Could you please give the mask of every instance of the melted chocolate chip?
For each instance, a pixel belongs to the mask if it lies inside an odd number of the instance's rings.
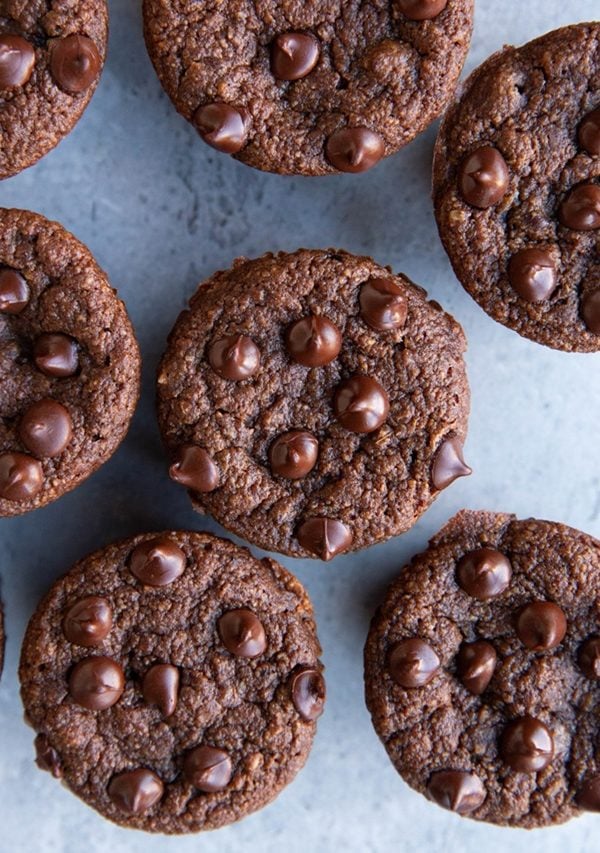
[[[35,763],[40,769],[51,773],[54,778],[58,779],[62,778],[63,774],[62,762],[58,753],[50,744],[46,736],[42,734],[38,734],[35,739],[34,746],[36,754]]]
[[[71,416],[69,412],[63,405],[52,399],[43,399],[31,405],[23,415],[19,424],[19,437],[27,450],[41,458],[48,458],[60,455],[66,448],[72,439],[73,427]]]
[[[195,445],[184,445],[177,450],[169,470],[169,475],[171,479],[187,488],[200,493],[207,493],[213,491],[218,487],[220,479],[219,471],[213,459],[205,449]]]
[[[72,95],[76,95],[86,91],[93,85],[98,78],[101,70],[102,60],[97,47],[93,40],[85,36],[73,34],[59,39],[53,39],[49,44],[50,64],[50,71],[58,86],[64,91]]]
[[[231,780],[233,772],[231,758],[225,751],[211,746],[199,746],[187,754],[184,760],[183,769],[184,775],[188,782],[199,790],[208,793],[216,792],[225,789]]]
[[[481,695],[486,689],[493,676],[497,660],[497,655],[493,646],[486,641],[480,640],[474,642],[461,644],[457,658],[457,674],[465,688],[474,695]]]
[[[388,658],[388,668],[391,678],[399,685],[406,688],[415,688],[427,685],[433,678],[440,668],[440,662],[439,658],[429,643],[419,638],[409,638],[394,644],[390,650]]]
[[[526,773],[532,773],[543,769],[550,764],[554,756],[554,744],[551,732],[543,722],[531,716],[527,715],[512,722],[507,725],[501,737],[500,750],[503,760],[515,771]]]
[[[69,678],[69,692],[75,703],[89,710],[98,711],[105,710],[117,703],[123,692],[125,684],[124,674],[120,665],[110,658],[103,656],[95,656],[84,659],[75,665]]]
[[[33,498],[42,490],[44,479],[43,470],[40,462],[32,457],[21,453],[13,452],[0,455],[0,498],[16,502],[24,502]]]
[[[219,339],[212,343],[208,351],[208,359],[211,366],[218,375],[225,379],[233,381],[240,381],[251,377],[258,371],[260,364],[260,351],[252,339],[245,335],[233,335],[225,338]]]
[[[585,811],[594,812],[600,812],[600,775],[596,775],[585,780],[577,793],[575,798],[578,806]]]
[[[458,562],[456,572],[457,583],[470,595],[481,600],[486,600],[501,595],[507,588],[510,582],[512,574],[511,562],[499,551],[488,548],[480,548],[466,554]]]
[[[385,149],[384,142],[381,136],[366,128],[358,127],[354,128],[344,128],[334,132],[327,140],[325,150],[326,158],[333,167],[343,172],[356,173],[364,172],[376,165],[383,156]]]
[[[142,686],[142,692],[144,699],[148,704],[156,705],[164,717],[170,717],[177,708],[180,676],[177,667],[167,664],[157,664],[149,669],[144,676]]]
[[[361,317],[368,325],[379,331],[386,331],[405,327],[408,308],[403,292],[393,278],[371,278],[361,286],[359,300]]]
[[[544,301],[551,296],[557,286],[557,275],[554,261],[548,251],[535,248],[525,248],[511,257],[508,270],[510,284],[518,295],[527,301],[534,302]]]
[[[41,372],[51,377],[64,378],[72,376],[77,372],[79,364],[77,343],[71,338],[61,333],[46,333],[38,337],[34,345],[33,354],[35,364]]]
[[[170,584],[183,574],[186,566],[186,555],[172,540],[165,536],[160,536],[140,543],[131,553],[129,564],[130,571],[136,578],[146,585],[158,587]]]
[[[229,652],[239,657],[254,658],[263,654],[267,647],[266,635],[262,623],[252,611],[246,608],[237,608],[224,613],[218,620],[218,632],[223,643]]]
[[[293,323],[288,329],[286,335],[286,347],[288,352],[293,360],[307,367],[319,367],[327,364],[336,358],[340,351],[342,343],[342,336],[337,326],[326,317],[310,315]]]
[[[122,812],[133,815],[141,814],[148,811],[162,798],[164,791],[164,784],[155,773],[145,768],[141,768],[116,775],[111,780],[107,789],[108,795],[116,807]]]
[[[216,102],[204,105],[198,109],[194,115],[193,122],[198,130],[203,141],[220,152],[230,154],[236,153],[243,148],[247,140],[247,129],[244,116],[240,110],[230,105]]]
[[[563,610],[551,601],[536,601],[522,608],[516,619],[516,631],[519,638],[526,647],[534,651],[544,651],[552,649],[559,645],[563,640],[567,630],[567,622]]]
[[[464,462],[462,441],[457,437],[451,437],[442,442],[435,455],[432,467],[432,484],[434,489],[441,490],[446,488],[450,485],[458,478],[468,476],[472,473],[472,469]]]
[[[25,39],[20,36],[12,34],[1,34],[0,39],[0,89],[16,88],[24,86],[29,80],[32,74],[35,62],[35,52],[33,46]]]
[[[273,474],[291,479],[299,479],[305,477],[313,468],[316,463],[318,454],[318,442],[314,435],[305,431],[290,431],[279,436],[273,443],[269,449],[269,461]]]
[[[443,11],[447,7],[448,0],[394,0],[400,11],[410,20],[419,21],[433,19]]]
[[[579,143],[584,150],[593,156],[600,155],[600,107],[587,114],[579,125],[578,136]]]
[[[276,78],[287,81],[294,81],[307,76],[314,68],[319,60],[320,48],[318,40],[310,34],[295,32],[288,32],[276,36],[271,47],[271,69]]]
[[[600,229],[600,185],[592,184],[581,184],[570,191],[560,205],[558,215],[561,224],[573,230],[582,231],[588,231]]]
[[[338,386],[334,394],[333,407],[335,415],[340,424],[347,430],[361,434],[369,433],[378,429],[385,421],[389,413],[389,399],[387,393],[381,384],[371,377],[360,375],[355,375],[344,381]]]
[[[427,797],[442,807],[462,815],[470,814],[482,805],[486,798],[486,791],[482,782],[479,777],[472,773],[454,770],[443,770],[432,773],[427,786]]]
[[[347,551],[352,546],[353,535],[345,524],[337,520],[324,517],[314,517],[303,522],[298,528],[296,537],[301,547],[325,561],[329,561],[336,556]]]
[[[0,313],[11,314],[15,315],[21,313],[26,307],[28,303],[30,295],[29,288],[25,279],[20,273],[13,269],[6,267],[0,267]]]
[[[600,680],[600,636],[588,638],[580,647],[578,655],[578,663],[581,670],[588,679]]]
[[[315,720],[323,713],[326,695],[325,682],[321,673],[318,669],[311,667],[303,667],[291,674],[290,687],[293,703],[300,716],[307,722],[311,722]]]
[[[581,305],[581,316],[588,330],[595,334],[600,334],[600,289],[587,294],[583,297]]]
[[[108,601],[104,598],[96,596],[88,596],[74,603],[67,611],[63,620],[63,633],[69,642],[86,647],[92,647],[100,645],[109,634],[112,627],[112,610]]]
[[[495,148],[491,146],[483,146],[473,152],[464,159],[459,169],[459,189],[463,198],[469,205],[481,209],[489,208],[499,202],[505,196],[509,182],[509,174],[507,165],[501,153]]]

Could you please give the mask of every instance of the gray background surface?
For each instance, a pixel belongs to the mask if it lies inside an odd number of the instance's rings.
[[[256,172],[205,147],[162,94],[144,49],[138,0],[112,0],[110,54],[100,87],[78,127],[57,149],[35,167],[0,185],[0,205],[30,208],[60,221],[90,247],[127,304],[138,334],[144,359],[144,393],[130,432],[116,456],[76,492],[29,516],[0,522],[0,572],[8,626],[7,659],[0,690],[0,851],[58,851],[237,851],[250,844],[260,851],[478,851],[596,851],[600,817],[585,816],[563,827],[529,833],[487,827],[446,813],[409,789],[393,770],[372,729],[362,698],[362,649],[371,613],[404,563],[459,507],[484,508],[563,521],[600,537],[599,355],[569,355],[544,349],[493,323],[465,294],[454,277],[437,236],[429,197],[431,156],[435,127],[367,175],[294,180]],[[411,532],[398,539],[328,564],[282,559],[304,582],[314,600],[327,671],[329,699],[307,767],[275,803],[239,824],[204,836],[168,839],[121,830],[104,821],[33,764],[32,735],[23,723],[15,673],[23,630],[41,595],[76,559],[118,537],[141,531],[173,527],[219,531],[217,524],[192,512],[184,492],[168,480],[153,410],[155,368],[170,327],[199,281],[241,254],[255,256],[269,250],[292,250],[300,246],[337,246],[368,254],[417,280],[463,324],[470,344],[468,363],[474,401],[466,456],[476,473],[447,490]],[[521,43],[559,25],[591,19],[600,12],[600,0],[477,0],[476,26],[467,70],[506,43]]]

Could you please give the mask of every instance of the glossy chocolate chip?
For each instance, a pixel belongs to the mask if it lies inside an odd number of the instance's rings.
[[[546,300],[555,290],[557,283],[557,276],[555,264],[549,252],[545,250],[534,248],[526,248],[513,255],[510,260],[508,270],[509,280],[512,287],[519,296],[528,302],[538,302]]]
[[[472,773],[454,770],[443,770],[432,773],[427,786],[427,797],[444,808],[462,815],[470,814],[482,805],[486,798],[486,791],[480,778]]]
[[[588,679],[600,680],[600,636],[596,636],[590,638],[583,642],[579,649],[578,656],[578,663],[581,670]]]
[[[451,437],[442,442],[435,455],[432,467],[432,484],[434,489],[441,490],[446,488],[450,485],[457,479],[461,477],[468,476],[472,473],[472,469],[465,463],[463,453],[463,447],[462,443],[458,437]]]
[[[326,695],[325,681],[320,671],[312,667],[302,667],[292,674],[290,682],[290,687],[293,703],[300,716],[307,722],[311,722],[315,720],[323,713]]]
[[[86,91],[95,83],[99,76],[102,63],[101,57],[97,47],[93,40],[85,36],[74,34],[62,38],[51,40],[49,45],[50,69],[52,76],[59,87],[68,94],[76,95]]]
[[[34,741],[34,746],[36,755],[35,762],[40,769],[50,773],[54,778],[58,779],[62,778],[63,774],[62,762],[58,753],[50,744],[47,738],[44,734],[38,734]]]
[[[32,457],[22,453],[12,452],[0,454],[0,498],[16,502],[23,502],[32,499],[41,491],[44,480],[43,470],[40,462]]]
[[[516,619],[516,631],[519,638],[526,647],[534,651],[544,651],[552,649],[559,645],[563,640],[567,630],[567,623],[565,615],[561,608],[551,601],[535,601],[522,608]]]
[[[362,318],[369,326],[378,331],[385,331],[403,328],[406,322],[408,307],[402,290],[392,278],[371,278],[361,286],[359,297],[360,313]]]
[[[25,279],[20,273],[13,269],[6,267],[0,267],[0,313],[11,314],[15,315],[21,313],[26,307],[28,303],[30,295],[29,288]]]
[[[340,383],[335,392],[333,402],[333,407],[335,415],[340,424],[347,430],[361,434],[369,433],[378,429],[385,421],[389,413],[389,399],[387,393],[381,384],[370,376],[356,375]]]
[[[223,153],[232,154],[236,153],[243,148],[247,140],[247,129],[244,116],[240,110],[230,105],[218,102],[204,105],[198,109],[194,115],[193,121],[203,141],[215,149]]]
[[[354,128],[343,128],[333,133],[327,140],[325,150],[326,158],[332,166],[342,172],[357,173],[364,172],[376,165],[383,156],[385,148],[383,139],[380,135],[366,128],[358,127]]]
[[[336,556],[347,551],[351,547],[353,540],[353,534],[344,523],[337,520],[324,517],[314,517],[303,522],[297,530],[296,537],[300,546],[320,559],[325,561],[329,561]]]
[[[578,138],[580,146],[588,153],[592,155],[600,155],[600,107],[589,112],[580,123],[578,131]]]
[[[600,334],[600,289],[587,294],[583,297],[581,305],[581,316],[588,330],[595,334]]]
[[[480,695],[485,691],[493,676],[497,660],[497,655],[493,646],[486,641],[481,640],[468,643],[462,643],[457,656],[457,675],[464,686],[471,694]]]
[[[316,463],[318,455],[318,442],[314,435],[305,431],[291,431],[278,436],[269,448],[269,462],[273,474],[290,479],[299,479],[305,477],[313,468]]]
[[[31,405],[23,415],[20,421],[18,431],[20,440],[30,452],[41,458],[48,458],[60,455],[70,443],[73,433],[73,426],[70,413],[64,406],[52,399],[43,399]]]
[[[32,74],[35,62],[35,52],[32,44],[20,36],[13,34],[2,34],[0,38],[0,89],[16,88],[24,86],[29,80]]]
[[[254,658],[263,654],[267,646],[266,634],[263,625],[254,612],[246,608],[237,608],[226,612],[218,619],[218,631],[223,644],[229,652],[239,657]]]
[[[142,685],[142,693],[145,701],[149,704],[157,706],[164,718],[172,715],[177,707],[180,676],[177,667],[167,664],[156,664],[145,673]]]
[[[394,0],[400,10],[409,20],[419,21],[433,19],[443,11],[447,7],[448,0]]]
[[[231,780],[233,772],[231,758],[225,751],[211,746],[199,746],[188,753],[184,760],[183,769],[184,775],[188,782],[199,790],[208,793],[224,790]]]
[[[427,685],[433,678],[440,668],[440,659],[429,643],[419,638],[410,638],[395,643],[390,650],[388,657],[388,670],[393,681],[404,688],[415,688]]]
[[[38,337],[34,345],[33,351],[34,361],[38,369],[43,373],[51,377],[64,378],[72,376],[78,371],[79,363],[77,343],[69,336],[59,333],[46,333]]]
[[[209,493],[218,487],[220,479],[219,471],[213,459],[205,449],[195,445],[184,445],[177,450],[169,470],[169,475],[171,479],[187,488],[200,493]]]
[[[100,645],[109,634],[111,630],[113,621],[111,606],[105,598],[97,596],[88,596],[74,603],[67,611],[63,620],[63,633],[69,642],[86,647],[92,647]]]
[[[258,371],[260,364],[260,351],[252,339],[245,335],[235,335],[220,339],[212,343],[208,351],[208,360],[214,371],[223,378],[232,381],[240,381],[251,377]]]
[[[85,659],[76,664],[72,670],[69,679],[69,693],[75,703],[89,710],[97,711],[106,710],[118,702],[124,690],[125,680],[122,668],[116,661],[104,656],[93,656]]]
[[[509,182],[509,174],[507,165],[501,153],[495,148],[491,146],[483,146],[473,152],[464,159],[459,169],[459,190],[465,202],[474,207],[481,209],[486,209],[498,203],[505,196]]]
[[[160,778],[153,772],[145,768],[141,768],[113,776],[107,790],[109,798],[120,811],[132,815],[142,814],[150,810],[162,797],[164,793],[164,785]]]
[[[161,536],[144,541],[137,545],[130,555],[129,566],[131,573],[144,584],[157,587],[165,586],[173,582],[183,574],[186,566],[186,555],[176,544],[173,540],[165,536]]]
[[[287,81],[294,81],[307,76],[314,68],[318,61],[320,53],[320,46],[318,40],[310,34],[295,32],[287,32],[276,36],[271,46],[271,69],[276,78]]]
[[[466,554],[458,562],[456,572],[456,580],[463,590],[473,597],[482,600],[486,600],[501,595],[507,588],[510,582],[512,574],[511,562],[499,551],[489,548],[480,548]]]
[[[310,315],[295,322],[287,329],[286,338],[286,349],[293,360],[307,367],[318,367],[326,365],[335,359],[341,350],[342,338],[340,331],[336,325],[326,317],[315,315]]]
[[[572,189],[566,196],[560,205],[558,214],[561,224],[573,230],[582,231],[588,231],[600,229],[600,185],[592,184],[582,184]]]
[[[551,732],[543,722],[531,716],[527,715],[512,722],[507,725],[501,737],[500,748],[502,759],[515,771],[529,773],[540,771],[550,764],[554,756],[554,744]]]
[[[585,780],[579,789],[575,797],[577,805],[583,810],[593,812],[600,812],[600,775],[596,775]]]

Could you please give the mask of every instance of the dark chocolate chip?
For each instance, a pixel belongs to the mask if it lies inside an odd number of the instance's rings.
[[[578,656],[578,662],[581,670],[587,678],[596,680],[600,679],[600,637],[597,636],[589,638],[583,642],[579,649]]]
[[[508,270],[510,284],[518,295],[525,300],[531,302],[538,302],[543,301],[550,297],[557,285],[557,276],[555,264],[549,252],[545,250],[534,248],[526,248],[514,254],[510,260]]]
[[[50,65],[51,74],[59,87],[69,94],[76,95],[86,91],[95,83],[99,76],[102,63],[101,57],[97,47],[93,40],[85,36],[74,34],[61,38],[51,40],[49,45]]]
[[[160,778],[153,772],[145,768],[141,768],[113,776],[108,786],[107,791],[111,800],[120,811],[133,815],[141,814],[148,811],[162,798],[164,791],[164,785]]]
[[[318,367],[326,365],[336,358],[340,351],[342,343],[342,337],[340,331],[336,325],[326,317],[315,315],[310,315],[293,323],[288,329],[286,335],[286,348],[293,360],[307,367]]]
[[[501,737],[500,748],[501,755],[505,763],[517,772],[530,773],[540,771],[550,764],[554,756],[554,744],[552,734],[546,725],[538,719],[528,715],[511,722],[507,725]]]
[[[576,795],[575,799],[579,807],[585,811],[596,812],[600,812],[600,775],[596,775],[584,781]]]
[[[394,0],[400,10],[409,20],[419,21],[433,19],[443,11],[447,7],[448,0]]]
[[[503,156],[496,148],[488,145],[477,149],[464,159],[459,169],[459,189],[463,198],[469,205],[481,209],[489,208],[499,202],[505,196],[509,182],[509,172]]]
[[[600,155],[600,107],[587,114],[579,125],[578,136],[579,143],[583,149],[592,155]]]
[[[32,457],[22,453],[12,452],[0,455],[0,498],[16,502],[22,502],[32,499],[41,491],[44,480],[43,470],[40,462]]]
[[[273,474],[290,479],[299,479],[305,477],[313,468],[317,461],[319,445],[317,439],[309,432],[296,430],[285,433],[276,438],[269,449],[269,461]]]
[[[47,738],[44,734],[38,734],[35,739],[34,744],[36,755],[35,762],[38,767],[43,770],[51,773],[54,778],[58,779],[62,778],[63,774],[62,762],[58,753],[50,744]]]
[[[312,667],[302,667],[294,672],[291,677],[290,686],[293,704],[301,717],[308,722],[314,721],[323,713],[326,695],[325,681],[320,671]]]
[[[32,44],[20,36],[13,34],[1,34],[0,39],[0,89],[16,88],[24,86],[29,80],[32,74],[35,62],[35,52]]]
[[[405,327],[408,308],[403,292],[393,278],[372,278],[363,284],[360,291],[359,300],[361,317],[370,326],[378,331],[386,331]]]
[[[57,333],[44,333],[35,342],[33,352],[35,364],[40,371],[49,376],[63,378],[72,376],[77,372],[79,364],[77,343],[67,335]]]
[[[186,555],[176,544],[173,540],[165,536],[160,536],[140,543],[131,553],[129,564],[130,571],[139,580],[146,585],[159,587],[167,585],[173,582],[183,574],[186,566]]]
[[[228,651],[237,656],[247,658],[254,658],[263,654],[267,646],[266,634],[262,623],[252,611],[246,608],[237,608],[225,612],[218,620],[218,630],[221,640]]]
[[[231,780],[233,771],[231,758],[225,751],[211,746],[199,746],[188,753],[184,760],[183,769],[184,775],[188,782],[199,790],[208,793],[216,792],[225,789]]]
[[[456,572],[457,583],[470,595],[481,600],[486,600],[502,594],[507,588],[510,582],[512,574],[511,562],[499,551],[488,548],[480,548],[466,554],[458,562]]]
[[[75,703],[89,710],[97,711],[106,710],[118,702],[124,690],[125,680],[122,668],[116,661],[104,656],[93,656],[82,660],[74,666],[69,678],[69,692]]]
[[[225,338],[219,339],[212,343],[208,351],[208,360],[214,371],[224,379],[235,381],[240,381],[251,377],[258,371],[260,364],[260,351],[252,339],[245,335],[233,335]]]
[[[588,293],[583,297],[581,305],[581,316],[588,330],[595,334],[600,334],[600,289]]]
[[[451,770],[443,770],[432,773],[427,786],[427,797],[444,808],[462,815],[470,814],[482,805],[486,798],[487,794],[481,779],[475,774],[463,771]]]
[[[378,429],[385,421],[389,413],[389,399],[387,393],[381,384],[371,377],[360,375],[354,375],[340,384],[335,391],[333,405],[335,415],[340,424],[347,430],[362,434],[370,433]]]
[[[333,167],[343,172],[356,173],[364,172],[376,165],[383,156],[385,148],[383,139],[380,135],[366,128],[357,127],[353,128],[343,128],[333,133],[327,140],[325,150],[326,158]]]
[[[488,642],[481,640],[461,644],[457,657],[457,675],[464,686],[471,694],[480,695],[485,691],[493,676],[497,660],[497,655],[493,646]]]
[[[329,561],[334,557],[347,551],[352,546],[353,535],[345,524],[337,520],[324,517],[314,517],[303,522],[298,528],[296,537],[301,547],[325,561]]]
[[[516,619],[516,631],[519,638],[526,647],[534,651],[544,651],[552,649],[559,645],[563,640],[567,630],[567,623],[565,615],[561,608],[551,601],[535,601],[522,608]]]
[[[109,634],[112,627],[112,610],[110,604],[105,598],[96,596],[88,596],[74,603],[67,611],[63,620],[63,633],[69,642],[86,647],[99,646]]]
[[[187,488],[200,493],[209,493],[218,487],[220,478],[219,471],[213,459],[205,449],[195,445],[184,445],[177,450],[169,470],[169,475],[171,479]]]
[[[582,231],[588,231],[600,229],[600,185],[592,184],[582,184],[575,187],[566,195],[559,208],[559,219],[562,225],[573,230]]]
[[[247,130],[245,118],[241,111],[230,105],[218,102],[204,105],[199,108],[194,115],[193,122],[204,142],[222,153],[235,154],[243,148],[247,140]]]
[[[43,399],[31,405],[25,412],[20,421],[18,431],[20,440],[30,452],[41,458],[48,458],[60,455],[72,440],[73,426],[70,413],[64,406],[52,399]]]
[[[388,668],[391,678],[399,685],[406,688],[415,688],[427,685],[433,678],[440,668],[440,659],[429,643],[419,638],[410,638],[395,643],[390,650],[388,657]]]
[[[275,77],[282,80],[293,81],[306,77],[315,67],[319,58],[320,48],[318,40],[310,34],[295,32],[287,32],[276,36],[271,46],[271,68]]]
[[[465,463],[463,455],[463,446],[461,440],[457,437],[451,437],[442,442],[435,455],[432,467],[432,484],[434,489],[441,490],[446,488],[450,485],[458,478],[468,476],[472,473],[472,469]]]
[[[145,673],[142,685],[142,692],[144,699],[148,704],[156,705],[164,718],[172,715],[177,707],[180,676],[177,667],[167,664],[156,664]]]
[[[15,315],[21,313],[26,307],[28,303],[30,294],[28,285],[25,279],[20,273],[13,269],[3,266],[0,270],[0,313],[13,314]]]

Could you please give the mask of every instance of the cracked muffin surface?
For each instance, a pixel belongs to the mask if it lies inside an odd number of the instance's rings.
[[[218,272],[202,284],[174,326],[158,372],[158,409],[161,431],[171,459],[171,477],[188,488],[195,508],[210,514],[231,531],[264,548],[296,556],[316,556],[327,560],[344,551],[362,548],[407,530],[438,494],[455,479],[470,472],[462,457],[469,407],[469,392],[463,357],[465,339],[459,324],[403,275],[396,275],[368,258],[341,251],[300,250],[292,254],[269,254],[255,260],[238,259],[230,270]]]
[[[108,818],[126,827],[171,834],[213,829],[236,820],[267,804],[291,781],[308,756],[326,694],[311,603],[300,583],[272,559],[257,560],[245,549],[204,533],[171,532],[139,535],[90,555],[54,584],[29,623],[19,667],[26,718],[36,732],[37,764],[62,780],[78,796]]]
[[[363,171],[409,142],[439,115],[456,85],[471,39],[473,0],[387,0],[299,3],[250,2],[246,0],[227,0],[223,3],[164,0],[144,0],[144,32],[149,53],[162,84],[178,111],[194,124],[206,142],[256,168],[280,173],[317,175],[345,171]]]
[[[563,822],[585,810],[600,811],[600,635],[600,543],[589,535],[557,523],[529,519],[520,521],[508,514],[463,511],[453,518],[431,541],[428,549],[413,560],[391,586],[372,623],[365,650],[366,699],[375,729],[399,773],[408,784],[440,805],[473,818],[498,824],[534,828]]]

